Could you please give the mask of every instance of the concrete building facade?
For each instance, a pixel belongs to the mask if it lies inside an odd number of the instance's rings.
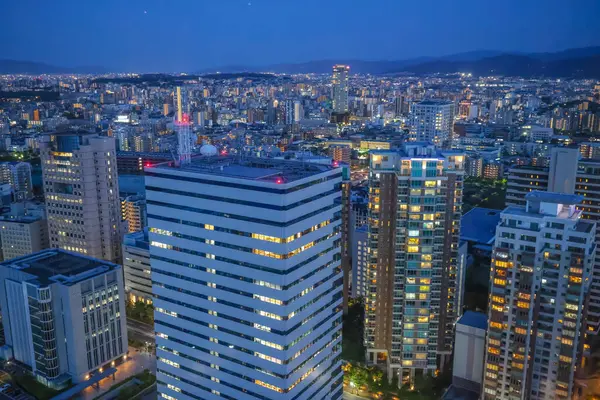
[[[47,226],[47,221],[40,216],[27,216],[0,216],[0,241],[2,249],[2,260],[8,260],[38,252],[49,247],[49,242]]]
[[[124,235],[123,244],[123,263],[125,283],[125,289],[128,300],[134,303],[140,301],[150,304],[152,303],[152,292],[151,269],[148,235],[147,229],[142,231],[134,232]]]
[[[58,248],[113,262],[121,262],[121,220],[115,146],[114,138],[100,136],[93,133],[71,132],[61,132],[45,137],[40,147],[42,161],[43,183],[47,207],[49,239],[51,247]]]

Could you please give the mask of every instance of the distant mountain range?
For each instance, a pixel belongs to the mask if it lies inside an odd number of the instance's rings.
[[[487,75],[519,76],[526,77],[555,77],[600,78],[600,46],[570,49],[551,53],[527,53],[480,50],[439,57],[423,57],[401,60],[368,61],[355,59],[335,60],[321,60],[298,63],[287,63],[259,66],[232,65],[195,71],[192,73],[203,74],[218,72],[237,73],[235,72],[268,72],[293,74],[300,73],[330,73],[334,64],[346,64],[351,66],[351,71],[355,73],[386,74],[396,74],[407,73],[420,75],[421,74],[469,72],[476,76]],[[64,73],[97,74],[110,73],[108,69],[99,66],[63,67],[28,61],[0,60],[0,74],[55,74]]]
[[[299,73],[330,73],[334,64],[346,64],[351,66],[351,71],[355,73],[388,74],[408,73],[419,74],[469,72],[477,76],[484,75],[493,75],[535,77],[563,77],[600,78],[600,46],[592,47],[571,49],[550,53],[521,53],[515,52],[509,53],[497,51],[474,51],[439,57],[423,57],[405,60],[385,61],[343,60],[323,60],[289,64],[276,64],[256,67],[238,66],[228,66],[200,71],[198,73],[219,72],[238,72],[245,71],[254,72],[263,71],[294,74]]]

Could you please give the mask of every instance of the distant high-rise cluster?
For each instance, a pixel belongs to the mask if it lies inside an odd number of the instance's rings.
[[[141,372],[148,353],[155,358],[157,383],[143,394],[164,399],[307,400],[341,400],[344,390],[375,398],[394,394],[391,386],[384,386],[386,393],[367,393],[366,388],[378,385],[378,371],[405,396],[452,399],[581,399],[595,395],[600,368],[594,361],[600,315],[600,84],[590,79],[549,79],[495,75],[394,73],[383,64],[358,62],[351,68],[341,62],[313,71],[310,63],[289,67],[302,73],[220,72],[212,74],[0,75],[0,357],[17,362],[42,383],[58,390],[82,382],[98,382],[103,396],[116,367],[119,377]],[[357,372],[359,359],[373,374],[367,385]],[[127,329],[131,334],[132,368],[119,365],[129,361]],[[133,391],[139,381],[134,379],[116,390]],[[378,65],[379,73],[361,73]],[[451,374],[452,386],[441,388]]]

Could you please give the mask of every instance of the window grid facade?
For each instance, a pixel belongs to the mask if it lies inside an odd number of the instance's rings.
[[[305,178],[284,184],[268,181],[229,177],[227,164],[223,172],[205,173],[195,170],[193,165],[181,168],[152,167],[146,176],[151,264],[157,338],[158,390],[162,398],[193,399],[333,399],[341,399],[341,322],[342,304],[341,235],[341,177],[338,169],[322,166]],[[285,180],[289,163],[278,163],[270,168],[282,168],[281,180]],[[273,211],[272,205],[298,204],[293,207]],[[203,199],[197,194],[210,194],[224,199]],[[256,167],[235,164],[238,169],[256,171]],[[178,191],[175,195],[152,187]],[[197,180],[184,182],[181,177]],[[207,208],[216,212],[203,213]]]

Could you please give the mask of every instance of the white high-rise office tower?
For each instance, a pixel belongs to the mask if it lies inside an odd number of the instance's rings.
[[[365,303],[365,340],[368,362],[385,364],[390,381],[396,375],[401,383],[414,378],[415,373],[433,373],[437,368],[442,369],[452,351],[454,325],[462,310],[460,288],[463,271],[459,270],[463,264],[459,256],[459,237],[465,157],[461,152],[437,150],[433,144],[407,143],[401,151],[371,151],[369,183],[369,262],[366,279],[368,296]]]
[[[61,132],[45,137],[40,147],[45,196],[46,200],[49,238],[51,247],[60,248],[117,263],[121,263],[121,214],[114,138],[100,136],[94,133],[70,132]]]
[[[424,100],[417,103],[412,103],[410,111],[410,141],[416,141],[431,142],[438,146],[446,146],[448,142],[452,139],[454,122],[454,103],[449,101],[439,100]]]
[[[333,112],[339,114],[347,113],[349,111],[348,98],[348,78],[350,67],[346,65],[336,65],[333,67],[332,86],[332,96]]]
[[[526,207],[510,206],[501,213],[501,221],[497,228],[491,267],[488,330],[483,391],[485,400],[507,399],[542,399],[547,400],[570,399],[574,388],[574,376],[581,350],[587,310],[586,299],[591,284],[595,253],[595,224],[581,219],[583,212],[575,207],[582,201],[583,196],[534,191],[526,195]]]
[[[251,400],[258,399],[321,400],[340,399],[342,395],[341,346],[342,276],[340,256],[341,225],[341,169],[326,165],[256,159],[239,160],[225,156],[202,156],[178,167],[162,165],[146,169],[146,188],[158,366],[157,375],[159,396],[168,399],[220,399]]]

